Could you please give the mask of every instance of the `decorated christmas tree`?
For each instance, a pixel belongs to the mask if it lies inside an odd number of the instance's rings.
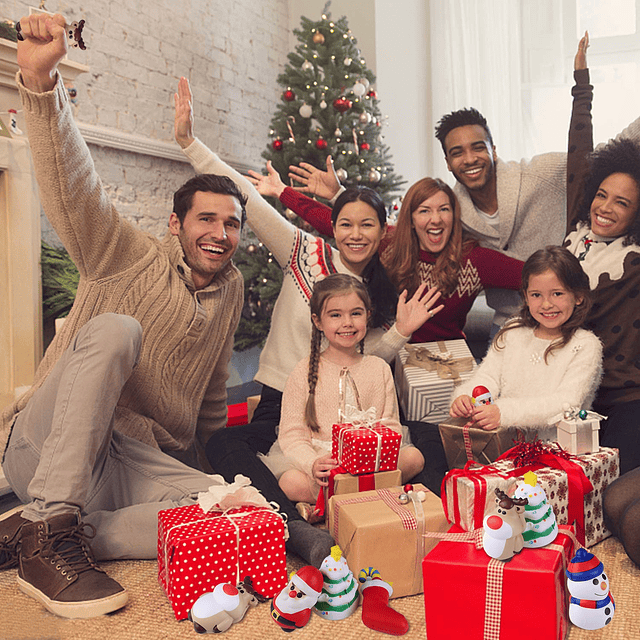
[[[319,570],[323,574],[324,582],[322,592],[313,610],[317,614],[329,620],[341,620],[351,615],[358,605],[359,597],[358,585],[345,559],[339,546],[335,545],[331,549],[331,554],[324,559]]]
[[[388,148],[383,142],[383,122],[374,85],[375,76],[367,67],[345,17],[333,22],[328,11],[329,1],[319,22],[301,17],[301,28],[293,31],[300,42],[288,57],[289,62],[277,81],[282,87],[281,101],[272,120],[270,133],[272,140],[262,157],[271,161],[283,180],[288,183],[288,166],[306,162],[322,169],[326,166],[327,155],[332,155],[338,177],[345,186],[361,185],[375,188],[390,205],[404,180],[394,173]]]
[[[533,548],[539,548],[551,543],[556,537],[558,533],[558,528],[554,512],[551,506],[547,501],[546,493],[540,485],[534,472],[529,471],[523,475],[524,482],[518,484],[515,494],[515,498],[527,498],[528,502],[524,515],[529,527],[523,534],[524,545]]]

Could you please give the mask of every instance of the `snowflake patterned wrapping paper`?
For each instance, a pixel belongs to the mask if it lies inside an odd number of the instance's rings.
[[[375,423],[370,426],[363,426],[347,424],[334,424],[332,430],[332,456],[344,470],[355,475],[385,471],[392,471],[397,469],[397,465],[401,436],[398,432],[379,423]]]
[[[267,597],[275,597],[287,583],[284,524],[281,516],[273,510],[249,506],[231,509],[226,512],[204,512],[198,504],[159,511],[158,519],[158,578],[171,602],[177,620],[186,619],[188,610],[199,596],[212,591],[217,584],[229,582],[234,585],[249,574],[257,591]]]
[[[486,507],[494,501],[496,488],[509,492],[514,490],[517,482],[522,482],[526,468],[516,471],[512,460],[505,459],[484,467],[450,471],[443,481],[442,499],[449,521],[467,531],[481,527]],[[612,535],[603,522],[602,495],[606,487],[619,476],[619,457],[617,449],[601,448],[598,452],[570,458],[581,467],[593,486],[593,490],[585,494],[583,500],[584,522],[584,545],[589,547]],[[569,519],[569,490],[567,473],[560,469],[544,467],[535,470],[540,485],[546,493],[548,502],[552,505],[558,524],[573,524]]]
[[[438,424],[448,419],[452,393],[455,386],[471,377],[476,367],[475,361],[464,339],[443,341],[409,345],[400,351],[396,356],[394,376],[400,405],[407,420],[428,422]],[[426,349],[437,359],[431,363],[423,362],[421,366],[406,365],[413,360],[409,350]],[[448,352],[450,358],[444,357],[442,363],[436,360]],[[427,370],[422,366],[433,366],[432,370]]]

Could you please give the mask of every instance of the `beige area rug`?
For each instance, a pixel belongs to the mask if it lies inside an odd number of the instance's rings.
[[[120,561],[103,564],[110,574],[130,591],[130,602],[124,609],[108,616],[90,620],[62,620],[47,612],[36,602],[19,591],[16,584],[16,570],[0,571],[0,640],[168,640],[193,639],[198,637],[189,621],[176,622],[171,607],[157,580],[157,567],[155,561]],[[607,628],[596,631],[587,631],[571,626],[569,640],[624,640],[640,638],[640,569],[629,560],[617,539],[610,538],[591,549],[604,564],[605,570],[610,576],[611,590],[616,603],[616,611],[613,621]],[[288,636],[270,619],[268,602],[249,610],[244,620],[223,634],[226,640],[283,640],[287,636],[295,639],[334,640],[371,640],[389,637],[366,628],[362,623],[360,609],[347,620],[336,622],[327,621],[313,615],[308,625]],[[405,638],[425,638],[425,627],[423,597],[420,595],[393,600],[392,606],[406,616],[410,623],[410,629]],[[509,638],[504,640],[524,640],[537,637],[534,630],[523,630],[522,638]],[[302,563],[295,557],[289,557],[288,571],[299,568]],[[461,593],[460,612],[464,612],[464,597]],[[531,593],[529,598],[534,606],[535,598]]]

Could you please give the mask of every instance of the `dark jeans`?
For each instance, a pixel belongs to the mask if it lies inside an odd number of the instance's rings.
[[[606,421],[602,420],[600,426],[600,446],[618,448],[620,455],[620,476],[640,466],[640,400],[630,402],[608,406],[601,404],[595,404],[593,410],[607,417]]]
[[[263,386],[260,400],[250,424],[220,429],[213,434],[206,446],[206,456],[215,473],[221,474],[227,482],[232,482],[238,473],[250,478],[254,487],[258,489],[268,501],[276,502],[280,507],[280,511],[287,514],[289,520],[300,520],[301,517],[293,504],[280,488],[277,480],[263,462],[257,456],[258,452],[266,454],[277,439],[276,430],[280,420],[282,393],[268,386]]]
[[[409,428],[412,444],[420,450],[425,460],[424,469],[412,479],[411,483],[422,483],[437,495],[440,496],[441,483],[445,475],[449,470],[441,438],[439,432],[438,425],[425,422],[414,422],[406,420],[402,422]]]

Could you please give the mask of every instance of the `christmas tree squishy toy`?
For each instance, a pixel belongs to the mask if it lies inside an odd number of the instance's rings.
[[[335,545],[331,549],[331,554],[324,559],[320,567],[320,571],[324,577],[322,592],[313,610],[317,614],[328,620],[343,620],[352,614],[358,606],[360,596],[357,583],[345,559],[339,546]]]
[[[538,483],[536,473],[528,472],[523,475],[524,482],[518,484],[514,497],[527,499],[528,503],[525,508],[524,517],[528,525],[523,534],[524,546],[531,548],[541,548],[554,541],[558,533],[558,528],[554,511],[547,501],[546,493]]]
[[[373,630],[391,635],[401,636],[408,632],[409,626],[407,619],[388,605],[389,599],[393,592],[392,586],[381,578],[379,571],[370,567],[359,572],[359,579],[361,583],[362,603],[362,620],[364,625]]]
[[[287,633],[303,627],[307,624],[310,618],[312,609],[321,594],[323,585],[323,575],[317,568],[307,565],[291,575],[289,583],[271,603],[271,615],[275,622]]]
[[[609,590],[609,581],[604,572],[603,564],[592,554],[585,549],[580,548],[569,564],[566,572],[567,578],[567,587],[570,594],[569,615],[570,621],[576,626],[586,630],[594,630],[602,628],[611,622],[615,609],[615,604]]]

